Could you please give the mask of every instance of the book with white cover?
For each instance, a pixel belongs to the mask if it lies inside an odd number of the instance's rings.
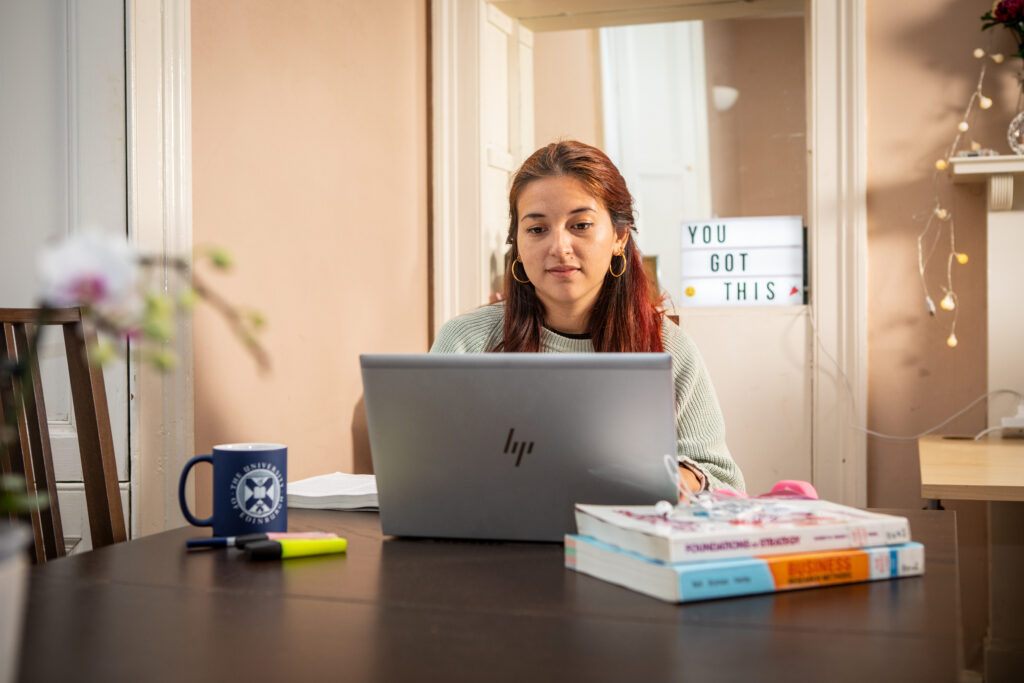
[[[379,506],[375,476],[367,474],[351,474],[336,472],[287,483],[286,492],[287,505],[291,508],[302,509],[331,509],[340,510],[363,509],[375,509]]]
[[[694,505],[681,505],[666,516],[651,506],[575,505],[575,516],[578,533],[662,562],[681,562],[866,547],[904,543],[911,540],[908,520],[903,517],[867,511],[827,501],[798,498],[756,498],[746,499],[715,500],[710,508]]]

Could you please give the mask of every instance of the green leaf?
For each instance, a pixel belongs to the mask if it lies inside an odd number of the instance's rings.
[[[199,296],[195,289],[191,287],[186,287],[178,296],[178,304],[181,309],[189,312],[193,310],[199,298]]]
[[[118,355],[117,347],[108,338],[100,337],[92,348],[88,358],[95,364],[101,367],[115,359]]]
[[[219,269],[229,269],[235,264],[232,256],[226,249],[219,247],[213,247],[208,250],[207,254],[211,260],[212,264]]]
[[[148,359],[154,367],[163,372],[167,372],[172,370],[176,367],[178,360],[177,356],[173,350],[167,349],[162,349],[149,354]]]
[[[248,311],[247,318],[249,323],[254,330],[259,330],[265,327],[267,322],[266,318],[260,311]]]

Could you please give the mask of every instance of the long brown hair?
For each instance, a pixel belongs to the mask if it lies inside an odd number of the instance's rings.
[[[542,177],[571,176],[579,180],[596,199],[600,200],[609,213],[617,235],[636,230],[633,199],[620,172],[601,150],[577,141],[559,141],[539,149],[524,162],[513,178],[509,195],[509,230],[506,243],[510,245],[504,282],[505,309],[503,337],[494,350],[508,352],[539,352],[544,311],[533,284],[516,282],[511,265],[519,255],[516,239],[518,227],[518,200],[526,185]],[[643,271],[641,255],[631,234],[625,245],[626,271],[620,278],[607,273],[588,320],[587,331],[597,352],[663,352],[661,332],[663,311],[650,300],[648,279]]]

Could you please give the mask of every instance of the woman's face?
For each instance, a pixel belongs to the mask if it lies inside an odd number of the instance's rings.
[[[609,212],[601,201],[589,193],[583,183],[571,176],[552,176],[535,180],[526,185],[519,197],[517,207],[519,222],[517,229],[518,252],[527,276],[534,286],[538,296],[548,312],[557,309],[588,313],[596,300],[613,255],[621,252],[628,237],[628,230],[620,237],[616,234]]]

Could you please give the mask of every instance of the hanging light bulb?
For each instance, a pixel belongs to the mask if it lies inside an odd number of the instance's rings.
[[[980,48],[975,48],[973,52],[973,56],[977,59],[981,59],[985,56],[985,52],[983,49],[979,47]]]
[[[1004,57],[1001,53],[991,54],[991,58],[995,63],[1000,64],[1004,61]]]
[[[958,125],[957,127],[960,132],[966,132],[969,128],[969,124],[965,121],[961,121]]]
[[[940,170],[945,170],[948,165],[947,161],[944,159],[940,159],[935,162],[936,169]]]
[[[945,220],[948,217],[949,213],[947,210],[941,207],[937,207],[934,211],[935,216],[941,220]]]
[[[985,96],[981,96],[979,100],[979,104],[980,108],[986,110],[992,107],[993,103],[993,100]]]
[[[957,262],[962,265],[966,264],[968,261],[968,255],[965,253],[957,253],[956,258]]]
[[[956,306],[955,301],[952,295],[952,292],[947,292],[943,299],[941,300],[939,305],[943,310],[950,311],[954,310]]]
[[[956,347],[958,343],[958,340],[955,333],[951,333],[947,339],[946,342],[949,347],[952,348]]]

